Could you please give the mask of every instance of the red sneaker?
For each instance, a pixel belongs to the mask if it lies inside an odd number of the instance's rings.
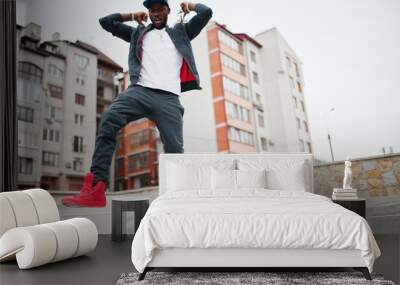
[[[92,189],[94,178],[94,174],[91,172],[87,172],[85,176],[84,183],[84,184],[81,189],[80,193],[82,194],[86,192],[90,192]]]
[[[82,188],[81,192],[77,195],[64,197],[62,200],[62,204],[69,207],[106,207],[106,196],[105,194],[106,190],[106,186],[104,182],[100,180],[96,184],[93,188],[93,190],[90,186],[89,190],[83,188],[88,185],[85,184]],[[86,183],[86,177],[85,180]]]

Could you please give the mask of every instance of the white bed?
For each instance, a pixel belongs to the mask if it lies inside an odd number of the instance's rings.
[[[136,269],[142,274],[139,279],[143,279],[146,271],[158,267],[312,267],[348,267],[361,268],[366,278],[370,278],[374,261],[380,254],[379,248],[365,219],[322,196],[313,193],[312,155],[303,153],[278,154],[274,153],[228,154],[187,153],[183,154],[160,154],[159,169],[160,194],[151,204],[136,233],[132,243],[132,261]]]

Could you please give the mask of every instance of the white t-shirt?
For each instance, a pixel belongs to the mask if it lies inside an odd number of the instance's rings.
[[[155,28],[146,33],[143,39],[143,43],[142,66],[139,78],[137,84],[147,87],[165,90],[176,94],[180,95],[181,91],[180,78],[180,72],[183,58],[176,48],[170,37],[163,27],[163,29],[157,29]]]

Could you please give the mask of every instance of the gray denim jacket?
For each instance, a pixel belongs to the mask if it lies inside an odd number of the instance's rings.
[[[188,91],[194,89],[201,89],[199,75],[196,66],[192,48],[190,41],[196,37],[206,25],[212,16],[212,9],[203,4],[197,3],[194,9],[197,14],[186,23],[178,23],[172,27],[166,26],[166,30],[177,49],[183,57],[183,62],[180,75],[181,79],[181,92]],[[155,27],[151,24],[147,25],[139,25],[135,27],[122,23],[121,13],[114,13],[99,19],[99,23],[105,30],[122,39],[130,43],[128,62],[129,73],[131,84],[135,84],[139,78],[141,67],[143,38],[146,33]]]

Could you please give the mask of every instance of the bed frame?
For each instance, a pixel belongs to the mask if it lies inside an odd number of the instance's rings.
[[[147,272],[156,269],[161,269],[182,268],[189,269],[200,268],[207,271],[215,271],[214,269],[226,268],[230,271],[250,271],[255,268],[261,271],[282,268],[286,271],[300,268],[309,271],[322,268],[330,269],[339,268],[352,268],[362,272],[367,281],[372,279],[359,250],[302,249],[228,248],[167,248],[165,249],[155,249],[153,258],[144,270],[139,276],[138,280],[143,280]],[[313,178],[312,155],[308,153],[249,153],[233,154],[211,153],[186,153],[182,154],[164,153],[159,155],[159,194],[164,193],[167,178],[166,171],[169,161],[178,160],[188,160],[192,161],[197,159],[206,160],[212,164],[213,160],[221,159],[225,160],[241,158],[270,159],[301,159],[305,160],[308,166],[308,170],[306,182],[306,188],[308,192],[313,192]]]
[[[195,269],[200,268],[207,271],[215,271],[212,269],[229,268],[231,272],[232,270],[242,272],[255,268],[267,270],[282,268],[286,271],[290,271],[297,268],[306,269],[306,271],[311,271],[317,268],[320,272],[324,268],[328,269],[345,268],[353,268],[354,270],[361,271],[367,280],[372,279],[359,250],[338,250],[316,249],[286,249],[224,248],[210,248],[206,249],[198,248],[169,248],[167,249],[155,249],[153,258],[148,264],[143,273],[139,274],[139,280],[143,280],[147,272],[156,269],[186,268]]]

